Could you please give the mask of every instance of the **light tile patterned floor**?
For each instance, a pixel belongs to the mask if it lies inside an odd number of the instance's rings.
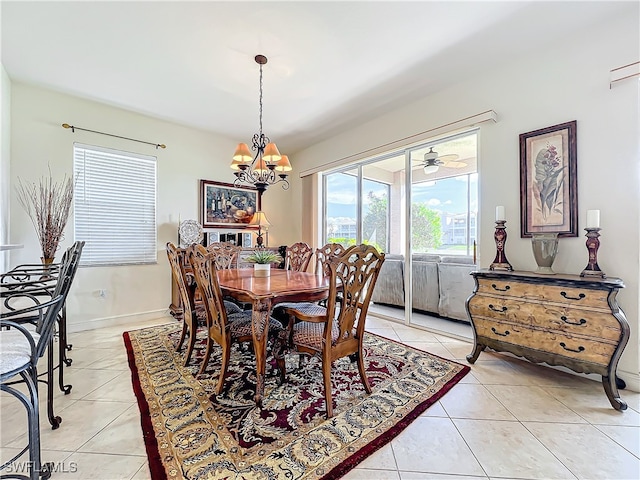
[[[503,355],[484,352],[464,379],[398,436],[344,477],[351,480],[393,480],[542,479],[640,479],[640,394],[625,390],[620,395],[630,406],[626,412],[618,412],[610,407],[600,383]],[[61,427],[53,432],[45,417],[41,417],[43,458],[56,464],[58,471],[52,478],[123,480],[149,480],[149,474],[139,421],[139,412],[131,386],[131,379],[122,337],[122,331],[173,321],[165,317],[156,321],[71,334],[73,365],[66,370],[68,382],[74,386],[70,395],[56,394],[56,412],[64,419]],[[372,317],[368,322],[368,330],[465,364],[465,356],[472,350],[469,343]],[[0,398],[0,461],[9,458],[26,440],[24,432],[25,417],[23,407],[4,393]]]

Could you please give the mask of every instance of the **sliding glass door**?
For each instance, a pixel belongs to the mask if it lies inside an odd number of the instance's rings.
[[[443,271],[447,271],[445,281],[449,282],[451,275],[448,271],[455,270],[455,277],[466,271],[439,264],[473,265],[475,257],[477,202],[477,163],[478,139],[477,130],[388,153],[324,175],[324,241],[350,245],[358,243],[371,244],[386,253],[386,260],[375,290],[369,312],[409,324],[414,324],[432,328],[431,321],[449,316],[454,320],[461,320],[459,299],[444,290],[439,278]],[[463,284],[460,295],[469,294]]]

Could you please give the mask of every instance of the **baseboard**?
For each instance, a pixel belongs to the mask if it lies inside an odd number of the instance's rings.
[[[166,317],[168,321],[173,318],[167,309],[161,309],[152,311],[130,314],[108,317],[98,318],[89,320],[85,320],[80,323],[75,323],[69,322],[67,325],[67,331],[70,333],[76,333],[82,331],[97,329],[119,325],[131,324],[134,320],[136,323]]]

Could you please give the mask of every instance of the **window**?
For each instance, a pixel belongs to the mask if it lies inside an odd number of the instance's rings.
[[[111,265],[146,264],[157,263],[156,201],[156,157],[142,155],[99,147],[74,144],[74,174],[75,178],[74,201],[74,214],[75,240],[82,240],[86,241],[80,265],[104,266]]]
[[[411,253],[432,253],[452,255],[471,255],[477,235],[478,176],[477,172],[478,130],[474,130],[381,155],[338,170],[324,174],[324,241],[351,245],[357,243],[371,243],[386,253],[404,254],[407,222],[409,217],[406,206],[406,158],[411,158]]]

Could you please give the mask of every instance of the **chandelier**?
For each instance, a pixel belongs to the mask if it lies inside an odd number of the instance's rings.
[[[263,55],[255,55],[255,61],[260,65],[259,102],[259,133],[253,135],[251,148],[256,154],[251,153],[247,144],[241,142],[236,149],[230,166],[236,178],[233,184],[237,186],[246,185],[254,186],[261,194],[271,185],[281,183],[284,190],[289,189],[288,173],[292,168],[286,155],[281,155],[276,145],[263,132],[262,118],[263,110],[263,65],[267,63],[267,57]]]

